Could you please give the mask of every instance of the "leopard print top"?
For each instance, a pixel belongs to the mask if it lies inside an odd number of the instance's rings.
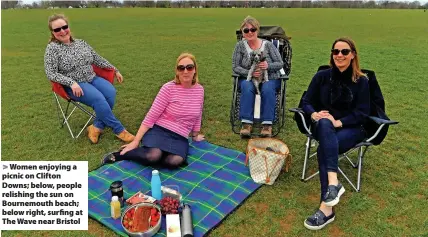
[[[101,68],[114,68],[116,72],[118,70],[105,59],[96,53],[90,45],[83,40],[79,39],[76,39],[69,44],[65,44],[57,42],[51,42],[47,45],[44,57],[45,72],[48,79],[66,86],[70,86],[75,82],[91,82],[95,76],[92,66],[94,64]]]

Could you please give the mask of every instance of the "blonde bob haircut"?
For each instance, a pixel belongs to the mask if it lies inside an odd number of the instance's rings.
[[[257,29],[257,32],[261,31],[260,30],[260,24],[255,18],[251,16],[247,16],[243,21],[241,24],[240,28],[241,32],[246,25],[247,24],[249,24],[253,26]]]
[[[195,67],[195,72],[192,81],[192,85],[194,85],[197,83],[199,83],[198,76],[198,68],[195,56],[189,53],[183,53],[177,58],[175,68],[175,75],[174,82],[177,84],[181,84],[177,68],[179,64],[180,61],[185,58],[188,58],[192,60]]]

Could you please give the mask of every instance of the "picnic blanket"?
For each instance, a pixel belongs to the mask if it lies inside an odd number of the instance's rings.
[[[182,202],[190,204],[192,211],[194,233],[195,237],[203,236],[210,232],[213,228],[220,224],[223,219],[234,210],[255,191],[262,185],[254,183],[245,164],[245,156],[242,152],[218,146],[205,141],[190,143],[188,159],[188,166],[175,170],[159,169],[162,185],[177,185],[183,197]],[[89,189],[88,202],[89,216],[98,221],[122,236],[127,236],[120,223],[120,219],[113,220],[110,216],[110,206],[111,194],[109,187],[112,182],[118,180],[123,181],[124,197],[127,198],[139,191],[150,195],[150,184],[152,167],[142,165],[129,161],[121,161],[113,164],[105,165],[89,173],[88,178]],[[161,229],[156,236],[166,236],[165,218],[163,216]]]

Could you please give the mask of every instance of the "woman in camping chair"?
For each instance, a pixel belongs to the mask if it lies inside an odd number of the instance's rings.
[[[123,146],[123,150],[105,155],[101,164],[113,163],[122,160],[131,160],[146,165],[159,165],[169,168],[176,168],[186,163],[189,145],[188,138],[191,137],[193,141],[200,141],[204,140],[204,136],[199,133],[201,126],[204,97],[204,88],[198,83],[198,69],[195,58],[192,54],[184,53],[177,58],[175,70],[175,78],[171,81],[164,84],[157,95],[150,109],[140,127],[137,133],[134,141],[127,145]],[[140,147],[140,141],[144,144]]]
[[[311,216],[306,219],[304,223],[305,227],[312,230],[316,230],[321,229],[335,219],[335,213],[333,207],[338,203],[341,196],[346,190],[338,180],[337,176],[338,168],[338,155],[350,149],[363,140],[365,136],[365,132],[362,126],[369,113],[370,109],[368,79],[360,69],[359,58],[355,44],[350,38],[338,38],[332,45],[330,57],[330,64],[331,68],[317,72],[313,78],[303,99],[303,109],[306,114],[310,115],[313,122],[313,133],[316,139],[319,143],[317,154],[321,187],[321,203],[319,209]]]
[[[243,21],[240,28],[243,34],[244,39],[236,44],[232,58],[232,69],[235,74],[239,75],[239,81],[241,93],[240,104],[240,118],[242,123],[242,127],[240,133],[242,137],[250,137],[251,133],[254,116],[254,107],[256,92],[257,91],[253,82],[246,80],[252,65],[250,53],[261,48],[266,59],[258,64],[257,69],[252,72],[252,76],[257,78],[262,75],[262,70],[268,70],[268,80],[260,84],[261,90],[261,119],[263,127],[261,132],[261,136],[268,137],[272,136],[272,125],[275,118],[276,94],[276,90],[281,87],[280,72],[283,66],[283,62],[280,53],[271,42],[258,38],[258,33],[260,29],[260,24],[255,18],[248,16]]]
[[[111,127],[118,138],[126,142],[130,142],[134,139],[133,135],[129,133],[115,116],[112,111],[115,102],[116,92],[114,87],[111,83],[95,74],[91,64],[94,64],[101,68],[113,68],[115,71],[115,75],[119,83],[123,82],[123,78],[119,71],[105,59],[97,54],[88,43],[80,39],[73,39],[67,19],[64,15],[56,14],[49,17],[48,22],[48,26],[51,33],[51,37],[45,51],[44,60],[45,71],[48,79],[63,85],[66,92],[73,100],[87,105],[93,108],[96,114],[96,118],[93,124],[88,127],[88,137],[92,143],[97,143],[100,135],[105,127]]]

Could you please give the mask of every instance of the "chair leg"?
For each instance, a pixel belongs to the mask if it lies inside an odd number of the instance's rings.
[[[348,182],[354,189],[355,190],[358,192],[359,192],[359,188],[357,188],[354,184],[345,174],[339,166],[338,169],[338,170],[341,174]]]
[[[56,101],[58,118],[59,118],[61,126],[61,128],[65,125],[66,125],[72,138],[78,138],[84,130],[91,120],[95,118],[94,114],[90,112],[78,103],[71,101],[68,102],[67,105],[65,112],[64,111],[59,101],[58,97],[54,92],[54,101]],[[89,115],[89,118],[81,130],[79,131],[77,135],[74,134],[71,128],[69,123],[69,119],[76,109],[77,108],[81,109],[84,112]],[[68,111],[70,103],[71,103],[75,106],[69,114]],[[62,115],[62,119],[61,117],[60,115]]]
[[[305,181],[306,168],[309,156],[310,150],[310,145],[307,144],[310,144],[311,138],[309,137],[308,136],[306,144],[305,155],[303,167],[302,176],[301,180],[304,181]]]
[[[237,122],[235,118],[235,113],[237,100],[238,94],[237,90],[238,88],[238,78],[233,78],[233,82],[234,82],[232,99],[231,103],[230,116],[230,121],[232,129],[232,130],[235,134],[239,134],[240,132],[240,126],[238,126],[234,123],[238,123]]]
[[[361,148],[360,146],[359,153],[358,164],[358,168],[357,185],[357,189],[358,193],[360,191],[361,179],[362,168],[363,160],[365,154],[368,148],[368,146],[364,147],[364,151],[362,146]]]
[[[355,185],[344,173],[339,167],[338,169],[341,174],[356,191],[356,192],[360,192],[361,190],[361,179],[362,171],[363,159],[366,152],[368,148],[368,146],[363,147],[363,146],[358,148],[358,157],[357,164],[355,164],[358,168],[357,179],[357,183],[355,187]]]

